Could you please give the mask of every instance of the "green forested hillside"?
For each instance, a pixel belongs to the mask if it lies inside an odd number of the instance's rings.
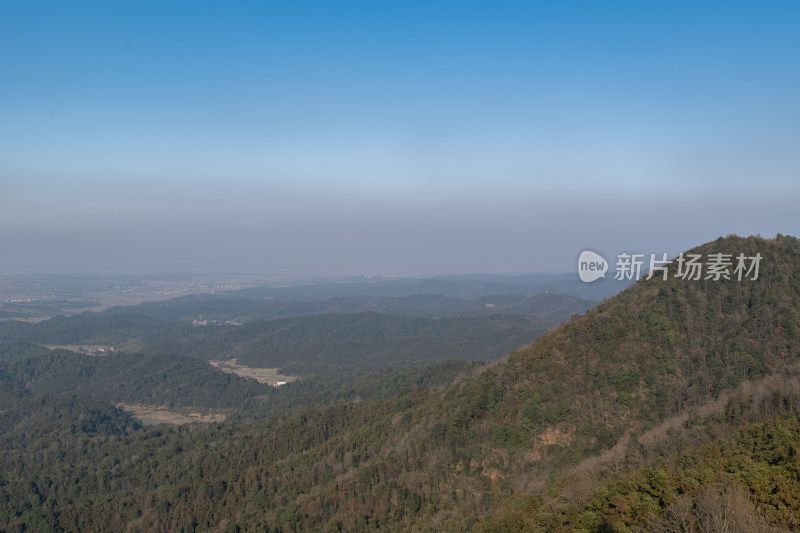
[[[706,422],[716,435],[707,435],[703,441],[678,453],[670,453],[629,472],[614,476],[604,482],[597,482],[583,472],[582,488],[567,476],[553,483],[550,491],[532,496],[516,504],[508,505],[500,516],[486,521],[477,528],[482,531],[639,531],[674,532],[726,531],[737,532],[796,531],[800,525],[800,463],[797,455],[800,438],[800,419],[795,409],[735,429],[724,432],[719,420]]]
[[[359,375],[388,367],[416,366],[449,360],[487,360],[496,359],[537,337],[549,327],[549,321],[535,317],[511,315],[433,319],[381,315],[368,312],[355,314],[332,314],[251,322],[240,326],[226,325],[193,326],[180,322],[164,322],[155,318],[135,315],[101,314],[90,313],[71,317],[57,317],[37,324],[9,323],[0,326],[0,338],[9,341],[59,345],[95,344],[116,346],[118,350],[155,354],[165,353],[208,360],[236,357],[241,364],[256,367],[279,367],[287,374],[343,373]]]
[[[507,357],[441,387],[412,384],[378,400],[336,402],[259,420],[257,415],[234,424],[138,430],[128,434],[59,434],[60,447],[12,428],[2,434],[0,502],[7,530],[29,523],[34,530],[53,523],[64,529],[198,530],[359,531],[365,530],[424,531],[473,529],[535,531],[620,531],[668,527],[681,513],[696,525],[733,501],[742,512],[737,520],[754,528],[794,528],[800,521],[798,472],[794,444],[798,436],[798,356],[800,352],[800,242],[792,236],[769,239],[729,237],[701,246],[692,253],[762,254],[759,280],[681,280],[672,264],[669,280],[645,280]]]
[[[378,399],[392,397],[399,391],[411,387],[445,385],[458,376],[483,366],[481,362],[465,361],[452,361],[408,369],[386,369],[357,378],[340,375],[308,377],[277,388],[217,370],[195,358],[162,354],[151,355],[122,353],[99,357],[86,356],[63,350],[52,350],[33,345],[7,342],[0,344],[0,382],[7,391],[21,391],[47,397],[86,398],[115,404],[130,403],[163,406],[167,408],[193,408],[197,410],[221,410],[239,420],[250,420],[292,410],[341,401]]]
[[[125,402],[154,404],[168,407],[227,408],[243,406],[247,400],[273,392],[269,386],[218,371],[198,359],[171,355],[116,354],[102,357],[92,357],[61,350],[51,350],[37,346],[6,343],[0,343],[0,375],[11,388],[45,396],[72,396],[116,403]]]

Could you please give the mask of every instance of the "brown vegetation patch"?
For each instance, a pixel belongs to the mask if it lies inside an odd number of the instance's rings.
[[[163,406],[156,406],[137,404],[127,404],[121,403],[116,406],[131,413],[138,418],[146,425],[154,425],[163,423],[175,425],[179,425],[196,422],[205,423],[215,423],[222,422],[226,419],[226,415],[222,413],[211,413],[203,414],[199,412],[183,412],[172,411]]]

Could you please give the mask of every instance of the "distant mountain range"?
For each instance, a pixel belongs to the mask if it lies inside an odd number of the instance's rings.
[[[330,312],[356,312],[368,310],[391,314],[410,313],[414,316],[457,316],[480,313],[480,309],[467,306],[460,311],[455,301],[444,307],[437,307],[434,301],[427,310],[416,306],[420,302],[389,302],[419,295],[438,296],[454,300],[475,300],[490,296],[515,296],[523,298],[544,294],[569,296],[594,303],[617,293],[629,284],[609,277],[589,284],[580,282],[576,274],[512,274],[502,275],[482,274],[428,278],[349,278],[337,280],[318,280],[277,286],[265,276],[241,274],[186,274],[152,275],[30,275],[0,276],[0,320],[38,320],[62,314],[74,314],[85,311],[101,311],[115,305],[129,307],[145,302],[167,304],[163,309],[176,307],[171,299],[188,294],[190,305],[211,298],[215,302],[205,307],[215,313],[237,306],[256,318],[273,318]],[[353,300],[344,310],[326,308],[316,304],[341,298]],[[237,304],[221,302],[222,299],[236,300]],[[273,306],[257,305],[270,300]],[[158,312],[159,306],[152,306],[150,312]],[[523,305],[522,312],[528,314]]]
[[[281,300],[317,300],[340,297],[368,298],[412,296],[418,294],[430,294],[462,299],[473,299],[489,295],[513,295],[530,296],[541,293],[552,293],[573,296],[579,298],[598,301],[614,295],[629,285],[630,281],[618,281],[612,275],[589,284],[581,282],[576,274],[566,273],[552,274],[542,273],[538,274],[484,274],[456,275],[427,278],[409,278],[348,281],[323,281],[301,285],[245,289],[231,293],[239,297],[266,297]]]
[[[132,314],[167,320],[189,322],[193,323],[202,321],[243,323],[252,321],[323,314],[347,314],[369,312],[409,317],[442,318],[512,314],[534,316],[546,319],[564,320],[574,313],[583,313],[598,302],[555,293],[541,293],[530,296],[510,295],[486,295],[471,299],[463,299],[434,294],[418,294],[396,297],[385,296],[372,298],[339,296],[327,299],[302,301],[247,298],[234,298],[230,296],[206,295],[189,296],[165,301],[145,303],[135,306],[122,306],[109,309],[106,314]]]

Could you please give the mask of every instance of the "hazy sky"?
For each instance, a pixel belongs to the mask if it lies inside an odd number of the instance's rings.
[[[800,234],[800,2],[783,2],[487,2],[454,1],[396,2],[260,2],[22,1],[0,2],[0,272],[126,272],[234,270],[324,274],[412,274],[570,270],[581,248],[674,253],[725,234]]]

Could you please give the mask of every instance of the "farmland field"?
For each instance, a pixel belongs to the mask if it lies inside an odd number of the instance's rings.
[[[274,386],[279,386],[297,379],[296,376],[290,376],[278,374],[278,368],[256,368],[239,365],[236,358],[223,361],[210,361],[211,365],[225,372],[233,373],[242,377],[254,379],[259,382]]]
[[[167,409],[166,407],[149,405],[119,403],[118,407],[132,414],[137,418],[145,425],[154,425],[162,423],[175,425],[179,425],[196,422],[207,423],[223,422],[226,418],[226,415],[222,413],[210,413],[204,414],[197,412],[187,412],[185,413]]]
[[[47,344],[41,344],[41,346],[50,349],[61,349],[85,355],[98,356],[104,356],[108,355],[116,350],[115,346],[99,345],[69,345]]]

